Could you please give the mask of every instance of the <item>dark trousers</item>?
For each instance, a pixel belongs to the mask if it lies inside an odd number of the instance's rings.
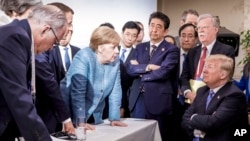
[[[190,138],[185,129],[183,129],[181,125],[182,119],[183,116],[186,109],[187,109],[189,105],[186,104],[188,103],[184,103],[184,104],[179,102],[177,98],[175,105],[174,106],[174,117],[175,125],[176,123],[174,130],[175,128],[176,135],[179,135],[175,137],[177,139],[175,140],[182,141],[190,141]]]
[[[9,122],[5,130],[0,136],[0,141],[15,141],[15,138],[20,137],[20,133],[18,128],[15,122],[14,121],[10,121],[12,122]]]
[[[158,121],[160,132],[162,140],[163,141],[177,141],[176,138],[177,135],[178,137],[178,133],[176,136],[175,131],[175,125],[174,116],[172,115],[156,115],[150,114],[148,111],[146,114],[146,119],[153,119]]]
[[[144,100],[144,95],[145,94],[141,93],[140,94],[137,101],[135,105],[135,108],[131,112],[130,114],[131,118],[142,118],[144,119],[146,114]]]

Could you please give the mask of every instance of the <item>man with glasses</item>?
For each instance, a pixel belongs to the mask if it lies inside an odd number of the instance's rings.
[[[184,10],[181,16],[180,25],[181,26],[188,23],[192,24],[196,26],[197,26],[197,20],[199,16],[199,14],[196,10],[192,9],[187,9],[189,10]],[[177,46],[180,47],[181,47],[180,41],[179,37],[180,39],[180,36],[176,36],[175,38]],[[196,45],[195,43],[194,47],[200,44],[198,40],[197,39]]]
[[[49,55],[51,51],[55,49],[53,47],[53,49],[47,52],[41,53],[43,54],[36,55],[36,86],[37,94],[36,105],[38,113],[41,117],[48,129],[50,133],[52,133],[57,132],[62,130],[70,134],[74,134],[74,127],[70,117],[71,117],[69,110],[60,92],[60,88],[58,83],[59,83],[57,79],[58,75],[57,74],[51,65],[50,62],[51,59]],[[69,40],[71,36],[72,32],[72,25],[68,23],[69,21],[69,15],[65,14],[65,13],[62,9],[62,12],[66,15],[67,23],[66,23],[68,26],[67,31],[63,38],[58,38],[55,28],[51,27],[50,30],[53,35],[55,40],[54,44],[51,45],[51,47],[56,46],[58,46],[66,40]],[[56,5],[50,4],[48,4],[58,7],[61,11],[61,8]],[[61,70],[61,66],[59,66]],[[65,70],[63,70],[64,72],[65,74]],[[58,66],[53,67],[55,68]]]
[[[234,60],[234,56],[235,56],[233,47],[230,46],[222,43],[216,40],[218,31],[219,31],[220,25],[218,18],[209,14],[204,14],[199,16],[197,23],[197,28],[199,41],[202,43],[198,46],[190,49],[187,55],[187,57],[183,65],[183,68],[182,73],[180,78],[181,86],[181,90],[183,95],[192,102],[194,100],[195,96],[196,95],[194,91],[192,93],[191,89],[189,80],[191,79],[199,81],[202,81],[203,77],[203,69],[205,58],[211,54],[223,54],[230,57]]]
[[[189,23],[182,25],[179,29],[180,51],[180,55],[179,72],[179,76],[181,75],[183,68],[183,64],[185,61],[187,54],[188,53],[190,49],[194,47],[198,39],[198,34],[196,30],[196,26],[191,23]],[[181,123],[182,117],[189,104],[185,103],[185,99],[182,93],[181,94],[180,86],[179,89],[177,99],[178,100],[177,105],[176,115],[177,117],[177,123],[178,123],[176,128],[177,128],[179,140],[183,141],[187,141],[188,140],[188,136],[181,126]]]
[[[79,47],[73,46],[70,42],[73,32],[73,17],[74,13],[73,9],[62,3],[58,2],[55,2],[47,4],[56,6],[62,10],[65,14],[68,22],[69,27],[68,29],[68,33],[66,34],[64,39],[60,41],[58,39],[58,44],[55,44],[52,50],[50,51],[49,52],[49,58],[51,66],[55,75],[55,78],[58,84],[60,85],[60,81],[65,77],[65,74],[69,68],[70,65],[74,56],[80,49]]]
[[[11,23],[1,27],[0,30],[0,87],[0,96],[0,141],[14,141],[16,137],[22,136],[27,141],[51,141],[49,133],[40,117],[37,113],[37,111],[33,103],[31,92],[29,89],[31,85],[30,84],[31,76],[34,76],[34,74],[31,75],[31,70],[34,66],[33,59],[34,54],[39,54],[52,48],[52,46],[56,40],[50,28],[56,29],[55,32],[58,38],[61,39],[67,30],[67,27],[65,15],[57,8],[53,6],[37,6],[30,14],[27,19],[19,20],[13,20]],[[32,81],[32,87],[36,84]],[[47,101],[48,105],[51,102]]]

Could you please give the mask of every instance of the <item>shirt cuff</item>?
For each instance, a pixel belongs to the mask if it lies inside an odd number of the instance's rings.
[[[191,120],[192,120],[194,116],[199,115],[197,114],[193,114],[190,119]]]
[[[64,124],[70,122],[71,122],[71,118],[69,118],[65,120],[62,122]]]
[[[192,91],[190,89],[186,89],[188,90],[185,90],[183,95],[184,95],[185,98],[187,94],[187,93]]]

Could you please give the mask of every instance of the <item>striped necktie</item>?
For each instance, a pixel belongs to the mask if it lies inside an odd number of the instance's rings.
[[[70,65],[70,60],[68,52],[68,48],[66,47],[64,48],[65,52],[65,58],[64,56],[65,61],[65,65],[67,71],[68,70]]]

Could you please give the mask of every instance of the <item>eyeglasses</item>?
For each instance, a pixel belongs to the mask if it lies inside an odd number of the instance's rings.
[[[50,28],[52,32],[55,37],[56,41],[54,44],[54,45],[58,46],[60,42],[59,41],[58,37],[57,37],[53,28],[52,27]]]
[[[180,39],[192,39],[196,36],[190,35],[186,35],[188,36],[184,35],[179,36],[182,38]]]

